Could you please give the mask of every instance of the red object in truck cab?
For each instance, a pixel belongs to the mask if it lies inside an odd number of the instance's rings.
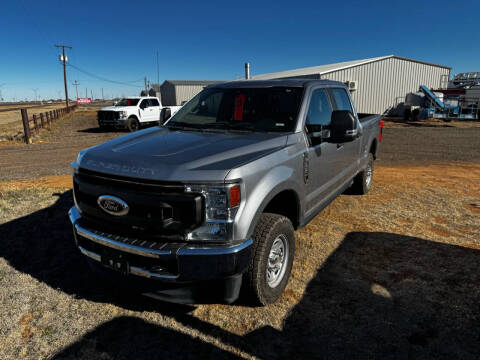
[[[244,94],[240,94],[235,97],[234,120],[237,121],[242,121],[243,119],[243,113],[245,100],[245,96]]]

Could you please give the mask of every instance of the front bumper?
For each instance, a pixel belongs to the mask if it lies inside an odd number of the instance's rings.
[[[97,119],[99,126],[112,126],[120,128],[125,128],[127,125],[127,119],[119,119],[109,120],[101,119]]]
[[[181,243],[167,243],[161,244],[139,239],[131,239],[116,235],[102,233],[84,226],[78,209],[74,206],[69,211],[69,217],[72,224],[76,243],[81,253],[93,260],[106,266],[115,268],[115,264],[105,264],[102,257],[110,259],[119,259],[127,265],[117,267],[125,274],[132,275],[174,283],[189,283],[238,277],[246,270],[249,263],[252,239],[233,244],[225,245]]]

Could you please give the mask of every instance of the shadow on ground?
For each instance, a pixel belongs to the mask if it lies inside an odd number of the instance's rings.
[[[92,127],[94,128],[89,128],[77,130],[78,132],[83,133],[97,134],[112,133],[127,133],[127,131],[125,130],[119,129],[113,128],[115,127],[108,128]]]
[[[62,194],[53,206],[0,226],[1,241],[0,254],[11,266],[69,294],[73,294],[93,301],[110,302],[127,308],[139,310],[153,310],[171,316],[184,325],[259,358],[358,358],[365,359],[448,358],[477,359],[480,352],[480,271],[480,251],[397,234],[356,232],[348,234],[341,244],[322,266],[308,285],[304,296],[285,319],[283,331],[266,326],[240,337],[189,315],[191,307],[168,305],[139,298],[126,299],[124,295],[115,293],[115,289],[105,289],[93,281],[84,270],[83,260],[74,246],[66,213],[72,202],[70,191]],[[179,358],[235,357],[236,356],[198,338],[132,317],[119,317],[98,326],[75,343],[56,354],[57,358]]]

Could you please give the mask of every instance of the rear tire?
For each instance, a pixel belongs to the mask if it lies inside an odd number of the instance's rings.
[[[127,129],[131,132],[132,132],[136,131],[140,129],[140,124],[137,118],[133,117],[130,117],[128,120],[127,125]]]
[[[368,156],[367,165],[365,169],[355,176],[353,184],[351,188],[353,194],[363,195],[366,194],[370,190],[373,179],[374,169],[374,161],[373,154],[369,152]]]
[[[295,244],[295,238],[293,226],[289,219],[277,214],[263,213],[256,227],[253,236],[254,242],[249,267],[247,271],[244,275],[244,285],[243,294],[249,302],[263,306],[275,302],[283,292],[288,282],[294,258]]]

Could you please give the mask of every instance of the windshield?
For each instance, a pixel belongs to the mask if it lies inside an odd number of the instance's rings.
[[[271,87],[269,88],[243,88],[231,89],[215,88],[205,89],[179,110],[166,126],[174,126],[192,127],[200,129],[212,128],[237,129],[256,131],[281,132],[290,132],[294,130],[304,88],[292,87]]]
[[[115,104],[115,106],[136,106],[138,103],[140,99],[136,98],[126,98],[122,99]]]

